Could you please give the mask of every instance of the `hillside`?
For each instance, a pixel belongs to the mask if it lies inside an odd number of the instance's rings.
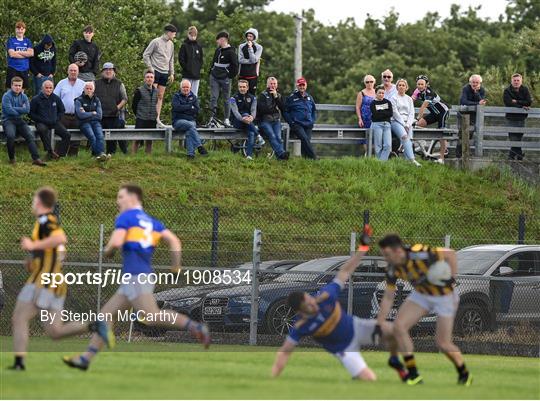
[[[267,251],[273,256],[303,256],[348,252],[349,234],[362,224],[364,210],[368,209],[377,234],[397,230],[411,241],[422,241],[441,244],[446,233],[452,235],[452,245],[457,247],[480,242],[513,242],[517,240],[518,216],[522,212],[527,215],[526,241],[540,243],[540,225],[537,218],[540,214],[540,191],[494,169],[472,174],[428,163],[417,169],[400,159],[383,164],[373,159],[324,159],[316,162],[297,159],[284,163],[263,158],[248,162],[228,152],[215,152],[206,158],[189,162],[178,152],[172,156],[158,151],[152,155],[116,156],[102,169],[87,155],[51,163],[45,168],[31,167],[25,154],[19,155],[19,164],[14,168],[7,165],[3,151],[0,171],[2,227],[2,248],[12,254],[14,241],[30,229],[33,220],[28,214],[32,192],[40,185],[53,185],[59,190],[63,223],[72,236],[71,247],[82,254],[95,253],[100,222],[110,229],[116,212],[114,201],[118,184],[129,181],[141,184],[146,192],[146,207],[183,236],[187,255],[195,262],[206,261],[211,245],[213,206],[219,207],[220,262],[249,257],[251,248],[251,236],[254,228],[262,228]]]

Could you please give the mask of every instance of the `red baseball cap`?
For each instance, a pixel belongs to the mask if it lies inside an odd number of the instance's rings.
[[[307,84],[307,82],[305,78],[303,77],[301,77],[297,79],[296,84],[298,85],[303,84]]]

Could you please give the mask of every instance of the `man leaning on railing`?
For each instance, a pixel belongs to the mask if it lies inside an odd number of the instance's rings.
[[[512,75],[511,84],[504,90],[503,97],[504,103],[506,107],[522,108],[528,110],[533,102],[528,88],[522,84],[523,80],[522,76],[517,73]],[[507,126],[512,127],[524,127],[527,114],[525,113],[506,113]],[[509,154],[509,160],[523,160],[524,154],[521,147],[511,147]],[[511,132],[509,136],[510,141],[521,141],[524,134]]]

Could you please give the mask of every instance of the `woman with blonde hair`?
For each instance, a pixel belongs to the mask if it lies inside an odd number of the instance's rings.
[[[415,159],[412,142],[413,132],[413,127],[415,112],[413,99],[406,93],[409,88],[408,82],[404,79],[400,79],[396,82],[397,94],[391,100],[393,111],[393,116],[391,122],[391,132],[400,139],[404,151],[405,157],[417,166],[422,166]]]
[[[358,92],[356,103],[356,113],[358,117],[358,123],[359,127],[364,128],[370,128],[372,120],[371,119],[371,113],[370,106],[376,95],[375,87],[376,79],[371,75],[366,75],[363,80],[364,82],[365,88]]]

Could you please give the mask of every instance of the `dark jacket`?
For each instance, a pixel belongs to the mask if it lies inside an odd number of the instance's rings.
[[[268,88],[259,95],[257,102],[257,113],[258,121],[263,122],[273,122],[280,121],[280,112],[282,112],[284,108],[283,98],[279,92],[276,97],[270,94]]]
[[[250,115],[254,118],[258,117],[257,116],[257,98],[253,95],[248,92],[245,95],[238,92],[231,97],[229,101],[233,118],[240,122],[245,115]]]
[[[122,91],[122,82],[116,78],[110,80],[102,78],[95,81],[95,96],[98,97],[101,102],[103,117],[116,117],[120,114],[117,105],[123,100]]]
[[[517,108],[530,107],[532,104],[532,100],[531,95],[527,87],[522,85],[520,87],[517,91],[511,85],[505,89],[503,95],[503,100],[506,107],[513,107]],[[507,119],[515,121],[522,121],[527,118],[527,114],[515,113],[507,113],[506,116]],[[516,103],[511,102],[515,98]]]
[[[188,38],[186,38],[181,46],[179,51],[178,58],[180,64],[182,68],[182,77],[189,79],[200,79],[200,75],[203,64],[203,49],[201,45],[196,41],[192,41]]]
[[[34,48],[34,55],[30,61],[30,69],[33,75],[41,74],[45,76],[48,76],[56,72],[56,68],[57,52],[55,44],[51,36],[47,34],[45,34],[41,42]],[[45,49],[45,44],[52,43],[52,45],[49,49]]]
[[[144,83],[142,86],[136,89],[134,95],[132,103],[132,110],[137,119],[149,121],[155,121],[157,118],[157,112],[156,108],[157,100],[157,89],[152,85],[149,89]]]
[[[210,72],[213,77],[217,79],[234,78],[238,73],[238,61],[236,53],[234,48],[232,46],[225,48],[218,47],[215,51]]]
[[[284,117],[290,126],[291,125],[297,124],[307,128],[313,127],[317,118],[316,107],[314,100],[306,91],[303,97],[297,89],[286,99],[285,104]]]
[[[393,112],[392,104],[389,100],[385,99],[381,100],[374,99],[371,104],[370,108],[372,115],[372,122],[388,122],[390,123]]]
[[[75,113],[79,122],[83,123],[93,121],[101,121],[102,117],[102,110],[101,103],[98,97],[94,95],[92,98],[89,97],[85,94],[84,94],[74,100],[75,104]],[[93,114],[94,110],[97,114],[95,115]]]
[[[172,116],[173,124],[178,120],[184,120],[195,121],[198,115],[200,109],[199,102],[198,98],[191,92],[186,96],[179,91],[174,94],[172,102]]]
[[[80,51],[86,53],[88,58],[86,63],[81,67],[79,67],[79,73],[86,73],[91,72],[98,76],[99,66],[100,52],[97,46],[94,42],[87,42],[84,38],[79,40],[74,41],[69,50],[69,59],[70,63],[75,63],[75,54]]]
[[[484,87],[480,87],[479,91],[475,92],[472,88],[470,84],[466,84],[462,89],[460,100],[460,105],[466,105],[471,106],[478,105],[480,101],[486,98],[486,92]]]
[[[36,123],[41,123],[47,125],[50,129],[60,120],[65,111],[64,105],[59,96],[53,93],[47,97],[42,91],[39,94],[33,97],[30,103],[30,118]]]

